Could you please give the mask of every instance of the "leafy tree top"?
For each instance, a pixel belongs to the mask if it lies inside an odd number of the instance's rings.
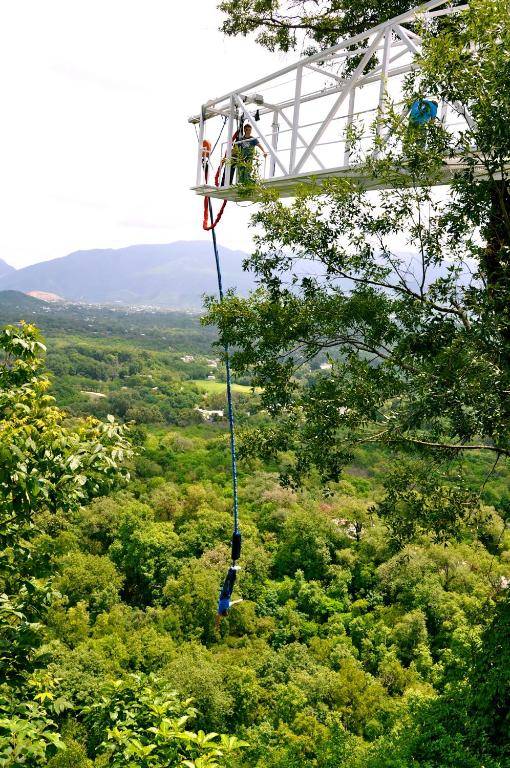
[[[1,506],[5,514],[23,517],[27,522],[36,511],[45,507],[54,512],[61,508],[70,509],[110,489],[123,478],[128,478],[125,461],[131,454],[130,444],[126,436],[126,427],[117,424],[111,416],[105,424],[93,418],[70,423],[65,412],[57,407],[48,391],[50,383],[44,371],[44,345],[37,329],[32,324],[5,327],[0,333],[0,470]]]
[[[244,0],[223,0],[219,4],[219,8],[226,16],[221,28],[225,34],[234,36],[255,34],[258,43],[271,50],[279,50],[285,52],[296,49],[300,44],[305,47],[305,53],[332,46],[341,40],[363,32],[418,5],[416,0]]]

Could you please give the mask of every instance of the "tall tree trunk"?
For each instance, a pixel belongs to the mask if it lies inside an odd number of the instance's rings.
[[[497,315],[502,344],[502,362],[510,373],[510,186],[508,180],[492,181],[490,193],[490,216],[484,233],[486,240],[486,247],[482,266],[487,282],[487,288],[490,300]]]

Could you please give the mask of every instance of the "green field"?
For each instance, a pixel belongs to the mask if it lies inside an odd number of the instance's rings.
[[[221,381],[199,380],[195,379],[190,381],[205,392],[213,394],[220,394],[226,391],[226,383]],[[251,387],[234,383],[232,386],[232,391],[241,393],[249,394],[253,391]]]

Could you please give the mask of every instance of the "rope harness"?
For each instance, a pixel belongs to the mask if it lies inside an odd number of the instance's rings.
[[[232,396],[232,380],[229,350],[229,345],[225,342],[224,347],[226,374],[226,389],[230,444],[233,509],[233,532],[231,542],[231,563],[219,595],[217,614],[220,618],[227,615],[232,603],[231,599],[239,567],[236,563],[240,557],[241,551],[242,537],[239,528],[239,513],[237,463],[235,431],[235,420]],[[205,196],[204,203],[203,230],[211,232],[217,277],[218,291],[220,302],[224,301],[223,281],[218,246],[215,229],[222,216],[228,200],[223,201],[218,214],[214,217],[211,199]],[[209,156],[215,150],[210,148],[209,142],[204,141],[202,152],[205,178],[207,182],[209,170]],[[215,173],[215,185],[219,188],[222,163]],[[239,128],[232,138],[232,142],[236,140],[239,134]],[[218,145],[225,123],[214,146]]]
[[[228,201],[224,199],[215,219],[213,216],[211,203],[209,197],[204,197],[203,230],[215,232],[213,231],[221,219]],[[209,166],[209,162],[204,163],[204,173],[205,181],[207,184],[208,178]],[[219,181],[221,169],[221,165],[217,170],[215,176],[215,186],[219,188]],[[209,225],[209,217],[211,222]]]

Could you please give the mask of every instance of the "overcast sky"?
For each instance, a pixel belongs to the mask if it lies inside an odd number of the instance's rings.
[[[0,0],[0,87],[1,101],[0,144],[0,258],[17,267],[60,256],[79,249],[205,238],[201,225],[201,200],[189,191],[195,172],[195,131],[186,119],[197,112],[202,101],[282,66],[282,58],[260,49],[253,41],[225,39],[218,29],[221,18],[213,0]],[[251,241],[246,226],[249,210],[229,205],[218,234],[223,245],[248,249]]]

